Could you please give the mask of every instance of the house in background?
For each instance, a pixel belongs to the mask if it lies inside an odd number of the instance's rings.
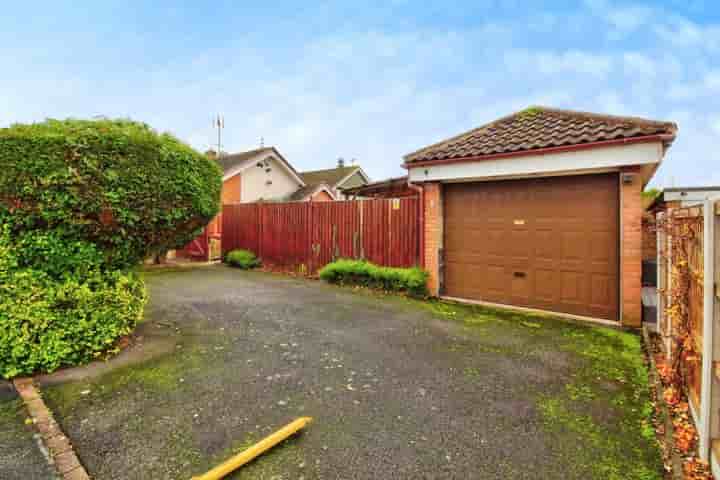
[[[308,201],[319,202],[334,201],[335,198],[330,187],[324,183],[312,184],[300,188],[287,198],[290,201]]]
[[[342,190],[361,186],[369,183],[370,179],[359,165],[352,165],[346,166],[344,161],[341,157],[338,161],[337,167],[330,169],[300,172],[300,174],[306,185],[311,186],[325,185],[330,189],[334,199],[341,200],[348,198]]]
[[[275,147],[266,147],[253,150],[231,154],[223,154],[218,157],[213,151],[207,154],[219,163],[223,171],[223,184],[221,198],[222,204],[255,202],[261,200],[281,200],[286,199],[300,188],[304,187],[305,183],[294,168]]]
[[[308,186],[295,169],[275,147],[263,147],[253,150],[230,154],[223,153],[219,155],[211,149],[205,153],[208,157],[217,161],[223,172],[223,183],[221,191],[221,205],[265,201],[331,201],[335,199],[332,190],[323,182]],[[203,260],[219,259],[221,252],[222,226],[222,213],[219,213],[207,226],[199,236],[177,252],[178,256]]]
[[[659,166],[676,135],[677,127],[674,123],[539,107],[531,107],[404,156],[411,184],[423,186],[421,220],[424,231],[421,250],[423,266],[429,273],[430,294],[449,298],[524,307],[622,323],[635,328],[641,324],[642,191]]]
[[[224,154],[219,157],[212,151],[207,152],[208,156],[215,159],[220,165],[223,171],[223,184],[221,198],[221,204],[246,203],[260,201],[330,201],[335,199],[332,189],[323,182],[307,184],[287,159],[274,147],[264,147],[248,151],[231,154]]]
[[[362,198],[401,198],[418,196],[421,189],[409,184],[408,176],[396,177],[369,183],[356,187],[342,189],[347,198],[353,199],[357,197]]]

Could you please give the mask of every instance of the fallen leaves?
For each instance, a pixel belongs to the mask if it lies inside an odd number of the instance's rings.
[[[700,461],[697,457],[693,457],[684,462],[683,467],[683,476],[685,480],[706,480],[712,478],[709,465],[705,462]]]

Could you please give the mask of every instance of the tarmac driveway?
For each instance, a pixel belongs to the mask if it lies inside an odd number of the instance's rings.
[[[138,364],[115,369],[43,388],[46,400],[75,446],[80,458],[93,479],[189,479],[297,417],[310,415],[316,420],[306,431],[251,464],[231,478],[306,479],[476,478],[481,479],[659,479],[662,464],[647,419],[650,411],[639,340],[634,334],[564,322],[557,319],[405,299],[325,285],[319,282],[217,266],[147,274],[151,300],[139,331],[141,345],[173,341],[167,352]]]
[[[0,379],[0,479],[7,480],[46,480],[55,478],[53,473],[41,451],[33,433],[33,427],[26,424],[27,415],[24,410],[22,402],[16,394],[10,384]]]

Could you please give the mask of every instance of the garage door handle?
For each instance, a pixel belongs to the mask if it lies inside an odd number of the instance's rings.
[[[524,272],[520,272],[516,271],[515,273],[514,271],[514,276],[517,277],[525,277],[526,275],[526,273]]]

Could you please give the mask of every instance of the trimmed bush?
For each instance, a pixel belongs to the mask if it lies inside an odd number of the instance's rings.
[[[102,271],[99,263],[91,263],[99,254],[93,245],[81,242],[70,244],[64,249],[52,240],[47,244],[59,247],[47,257],[47,264],[58,269],[63,252],[74,252],[78,257],[91,259],[90,263],[75,262],[65,271],[59,274],[51,269],[47,272],[37,268],[23,266],[25,259],[18,255],[21,250],[11,243],[7,232],[0,237],[0,375],[6,378],[42,371],[52,371],[62,366],[87,362],[112,349],[117,338],[130,333],[142,316],[146,298],[144,283],[134,272]],[[35,245],[46,243],[40,239]]]
[[[7,378],[86,362],[115,350],[118,338],[130,333],[142,316],[147,297],[143,281],[134,271],[142,259],[185,245],[218,213],[222,178],[220,168],[216,163],[168,134],[159,134],[144,124],[123,120],[49,120],[40,124],[14,126],[0,130],[0,309],[0,375]]]
[[[419,268],[398,268],[378,266],[365,261],[342,259],[331,263],[322,268],[319,273],[320,278],[331,283],[359,285],[387,291],[406,292],[414,296],[425,296],[427,292],[427,272]]]
[[[168,134],[158,134],[147,125],[125,120],[49,120],[39,124],[11,126],[0,131],[0,220],[10,226],[12,234],[35,229],[55,231],[63,237],[87,240],[98,246],[110,265],[119,268],[134,266],[145,258],[187,244],[218,213],[222,176],[218,164]]]
[[[251,269],[260,265],[260,261],[252,251],[240,249],[236,249],[227,254],[225,260],[229,265],[243,269]]]

